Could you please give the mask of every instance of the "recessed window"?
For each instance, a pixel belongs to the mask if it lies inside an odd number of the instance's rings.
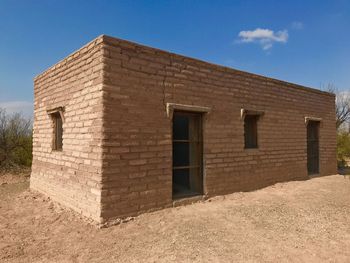
[[[54,112],[56,113],[52,113],[51,115],[53,122],[54,137],[53,140],[53,150],[60,151],[62,150],[63,142],[63,136],[62,117],[60,113],[61,112]]]
[[[246,149],[257,148],[258,148],[257,131],[257,124],[259,116],[257,115],[246,115],[244,118],[244,131],[245,147]]]

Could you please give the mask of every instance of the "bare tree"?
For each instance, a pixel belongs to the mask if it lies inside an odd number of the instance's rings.
[[[333,84],[328,84],[324,89],[329,92],[334,93],[336,96],[336,126],[338,130],[342,125],[346,123],[350,123],[350,92],[339,91]]]
[[[23,165],[27,164],[31,161],[32,127],[32,123],[31,119],[24,118],[21,113],[8,114],[4,109],[0,108],[0,167],[8,166]]]

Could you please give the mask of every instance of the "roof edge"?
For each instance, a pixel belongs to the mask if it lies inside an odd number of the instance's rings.
[[[153,47],[141,44],[135,42],[114,37],[105,34],[101,34],[80,48],[74,51],[64,58],[42,72],[38,74],[34,77],[34,82],[38,79],[49,72],[64,65],[67,61],[72,59],[76,54],[93,44],[98,44],[103,42],[109,39],[128,44],[132,45],[136,47],[141,47],[159,53],[166,55],[170,55],[175,56],[192,61],[202,63],[212,67],[218,67],[228,72],[235,72],[242,73],[247,75],[256,77],[261,78],[275,82],[290,85],[289,88],[299,89],[324,95],[335,97],[335,94],[327,91],[325,91],[311,87],[309,87],[294,83],[274,78],[259,74],[241,70],[207,61],[183,55]]]
[[[191,60],[195,62],[199,62],[211,66],[219,67],[228,72],[237,72],[245,74],[256,77],[261,78],[280,83],[291,85],[290,88],[299,89],[324,95],[335,97],[335,94],[327,91],[325,91],[311,87],[305,86],[291,82],[278,79],[266,76],[259,74],[241,70],[230,67],[199,59],[179,54],[170,51],[166,51],[158,48],[152,47],[127,40],[122,39],[107,35],[100,35],[104,40],[110,38],[108,39],[114,40],[132,45],[137,46],[151,50],[160,53],[167,55],[171,55],[183,58],[184,59]]]
[[[101,34],[78,49],[72,52],[68,55],[54,64],[35,76],[34,78],[34,82],[35,81],[44,75],[55,69],[56,69],[64,65],[69,60],[73,59],[75,55],[79,53],[84,49],[88,49],[89,46],[93,44],[98,44],[102,42],[105,35],[103,34]]]

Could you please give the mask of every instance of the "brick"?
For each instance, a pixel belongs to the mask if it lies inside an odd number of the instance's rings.
[[[166,111],[166,102],[207,107],[212,110],[203,116],[204,159],[205,189],[203,195],[207,197],[235,192],[252,190],[282,181],[307,179],[305,115],[322,118],[320,130],[320,175],[336,174],[336,154],[334,95],[298,85],[212,64],[106,36],[101,36],[35,78],[34,83],[34,107],[33,158],[31,188],[48,195],[57,201],[99,222],[111,220],[115,218],[135,215],[172,205],[172,122]],[[241,118],[241,108],[264,111],[264,116],[258,121],[258,150],[244,150],[244,124]],[[53,126],[47,111],[56,107],[65,107],[65,121],[63,125],[63,152],[52,152]]]

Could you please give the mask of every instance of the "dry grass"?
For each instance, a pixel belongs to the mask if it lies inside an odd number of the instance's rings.
[[[142,215],[127,223],[105,229],[98,229],[74,213],[62,207],[39,194],[27,191],[28,182],[17,182],[0,186],[0,262],[194,262],[226,262],[239,261],[262,262],[350,262],[350,181],[339,175],[335,175],[304,181],[279,184],[260,190],[247,193],[237,193],[212,199],[202,203],[179,207]]]

